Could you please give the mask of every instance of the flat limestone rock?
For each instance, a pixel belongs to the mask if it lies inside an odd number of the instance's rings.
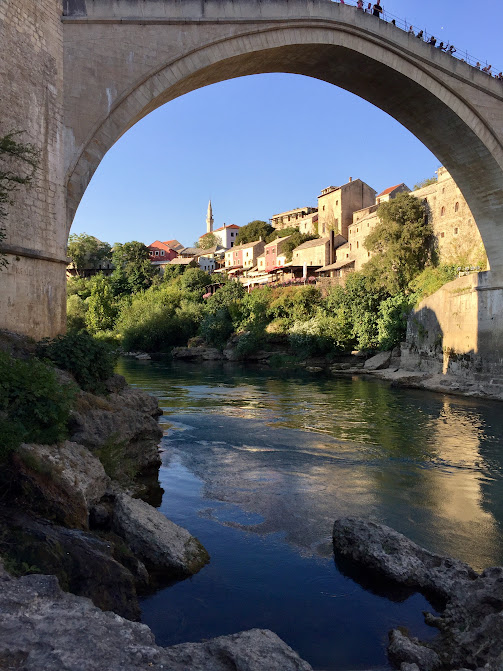
[[[352,560],[358,564],[378,573],[399,584],[438,596],[444,599],[449,598],[477,578],[477,573],[467,565],[462,562],[449,557],[437,555],[419,546],[389,527],[370,521],[353,518],[342,518],[335,521],[333,531],[334,552]]]
[[[379,352],[378,354],[366,360],[364,364],[364,370],[379,370],[383,369],[388,368],[391,360],[391,352]]]
[[[62,592],[54,576],[29,575],[19,579],[12,579],[2,571],[0,561],[0,668],[18,668],[24,671],[111,671],[243,671],[312,671],[312,667],[270,631],[257,629],[198,643],[183,644],[167,648],[156,646],[152,632],[146,625],[132,622],[112,613],[100,611],[87,599]]]
[[[156,509],[139,499],[134,499],[125,493],[118,493],[116,497],[113,515],[112,525],[115,532],[126,540],[131,549],[150,569],[161,573],[166,577],[176,578],[189,576],[199,571],[209,561],[209,555],[201,543],[186,530],[170,521]]]

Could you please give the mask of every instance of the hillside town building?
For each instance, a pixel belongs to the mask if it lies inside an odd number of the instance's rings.
[[[303,219],[308,217],[312,214],[316,214],[317,208],[305,206],[307,207],[298,208],[277,214],[274,215],[270,220],[271,225],[276,229],[279,230],[290,227],[297,227]]]
[[[359,179],[354,180],[350,177],[348,183],[338,187],[331,186],[323,189],[318,198],[318,228],[317,233],[322,236],[332,230],[339,233],[347,239],[348,227],[353,221],[353,213],[357,210],[375,204],[376,191]]]
[[[287,241],[291,239],[292,236],[284,236],[286,237],[279,238],[265,245],[264,250],[264,269],[267,273],[280,267],[284,267],[287,262],[285,249]]]
[[[264,249],[265,243],[261,240],[253,242],[247,243],[233,247],[225,252],[225,270],[230,271],[237,271],[251,269],[256,266],[258,257],[264,253]]]

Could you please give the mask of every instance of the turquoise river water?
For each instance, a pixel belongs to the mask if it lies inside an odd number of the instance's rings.
[[[143,621],[152,628],[160,645],[199,640],[255,627],[272,629],[318,670],[389,668],[385,653],[388,630],[402,624],[423,639],[436,633],[423,623],[422,610],[433,610],[423,596],[390,591],[335,565],[331,543],[333,519],[347,515],[371,518],[389,525],[433,551],[453,555],[478,569],[503,563],[503,404],[395,388],[375,380],[326,377],[299,372],[272,371],[221,363],[190,364],[122,359],[117,369],[133,385],[155,394],[164,412],[163,462],[158,479],[164,491],[160,508],[171,520],[189,529],[206,546],[212,561],[194,577],[164,588],[142,601]]]

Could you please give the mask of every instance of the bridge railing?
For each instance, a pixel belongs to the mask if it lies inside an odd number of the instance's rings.
[[[482,59],[478,59],[472,56],[466,50],[456,49],[453,54],[449,50],[451,43],[437,37],[436,48],[439,47],[440,42],[444,42],[444,50],[451,56],[480,70],[486,67],[491,68],[487,75],[499,79],[499,73],[503,70],[489,64],[487,60]],[[394,25],[399,29],[407,33],[413,32],[417,39],[419,32],[424,42],[428,43],[433,36],[426,28],[422,28],[410,23],[406,18],[399,17],[385,10],[384,10],[379,20],[383,20]],[[345,0],[341,3],[341,0],[332,0],[333,2],[354,6],[356,11],[362,11],[357,9],[357,4],[356,0]],[[364,13],[368,5],[368,0],[364,1]],[[373,8],[374,1],[370,4]]]

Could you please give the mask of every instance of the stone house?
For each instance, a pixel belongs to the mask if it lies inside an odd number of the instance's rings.
[[[273,215],[270,221],[272,226],[277,230],[281,230],[292,226],[297,227],[302,220],[312,214],[316,213],[317,209],[313,207],[305,207],[299,208]]]
[[[339,187],[331,186],[323,189],[318,199],[318,235],[325,235],[332,230],[340,234],[347,239],[348,226],[353,222],[353,212],[375,204],[376,191],[361,180],[349,178],[348,183]]]
[[[376,205],[380,205],[382,203],[387,202],[392,199],[396,197],[400,193],[411,193],[409,187],[403,183],[390,187],[386,189],[382,192],[376,196]]]
[[[427,215],[432,225],[439,257],[442,263],[456,263],[462,266],[483,266],[487,263],[484,246],[476,222],[470,209],[454,180],[446,168],[442,167],[437,171],[437,180],[435,184],[418,189],[410,194],[426,202]]]
[[[330,263],[330,237],[324,237],[308,241],[300,245],[293,250],[292,261],[292,266],[299,266],[301,267],[305,265],[309,268],[323,267]]]

